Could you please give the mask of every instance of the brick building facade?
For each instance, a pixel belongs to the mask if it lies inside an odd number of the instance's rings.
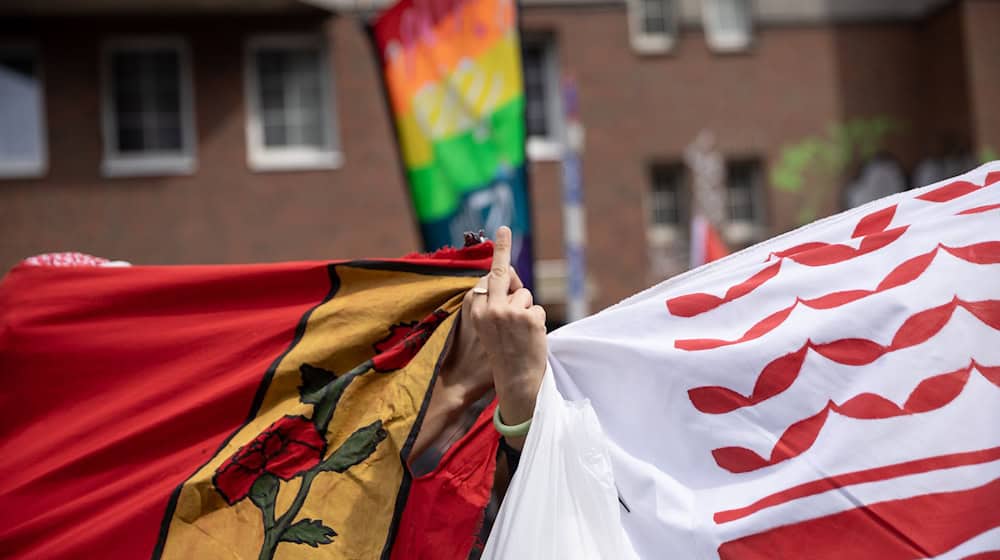
[[[141,264],[217,263],[400,255],[419,248],[374,58],[359,20],[372,8],[340,0],[311,0],[319,6],[284,0],[145,3],[140,11],[126,2],[41,1],[0,7],[0,63],[19,70],[37,86],[39,119],[32,121],[0,95],[0,118],[36,127],[37,142],[0,129],[0,266],[8,268],[25,256],[47,251],[76,250]],[[845,2],[762,0],[746,4],[751,23],[745,45],[715,45],[704,4],[691,0],[582,0],[575,2],[525,0],[521,26],[534,70],[546,84],[543,94],[553,137],[529,140],[536,247],[543,292],[557,315],[562,237],[557,93],[560,75],[571,76],[578,86],[586,135],[584,171],[589,273],[594,308],[601,308],[685,268],[687,179],[682,152],[701,130],[712,131],[729,168],[729,223],[723,228],[732,245],[743,245],[843,207],[847,186],[864,175],[865,165],[879,158],[899,170],[903,189],[938,173],[998,157],[1000,131],[1000,3],[992,0]],[[124,114],[109,117],[108,91],[117,87],[108,65],[129,63],[129,45],[171,45],[179,56],[147,64],[179,65],[188,90],[163,106],[182,105],[190,121],[179,130],[148,111],[162,137],[133,141],[185,145],[185,158],[161,168],[123,165],[108,153],[129,144]],[[258,105],[265,108],[267,49],[288,39],[294,44],[317,45],[317,58],[283,59],[281,69],[316,62],[324,84],[323,131],[290,123],[287,110],[284,133],[322,136],[317,153],[268,159],[253,148]],[[3,151],[14,136],[24,164]],[[297,81],[314,75],[290,73]]]

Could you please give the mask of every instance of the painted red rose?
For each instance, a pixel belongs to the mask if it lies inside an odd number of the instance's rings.
[[[231,506],[247,496],[255,481],[266,472],[284,480],[288,480],[319,463],[325,450],[326,442],[310,419],[300,416],[285,416],[275,422],[251,442],[242,447],[217,469],[214,479],[214,485]]]
[[[449,314],[441,310],[437,310],[419,322],[415,323],[402,323],[390,327],[390,334],[384,339],[374,344],[376,354],[372,359],[375,371],[384,372],[396,370],[405,366],[417,353],[435,329]]]

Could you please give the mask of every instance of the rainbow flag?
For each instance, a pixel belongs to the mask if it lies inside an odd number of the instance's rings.
[[[511,0],[449,0],[431,3],[401,0],[379,16],[370,31],[379,56],[413,202],[427,251],[446,246],[461,246],[464,231],[493,230],[500,225],[510,225],[513,231],[513,263],[527,282],[532,276],[530,212],[525,164],[524,98],[516,6]]]

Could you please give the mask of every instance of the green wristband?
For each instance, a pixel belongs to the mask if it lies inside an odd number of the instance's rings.
[[[493,420],[494,426],[498,433],[505,437],[521,437],[526,435],[530,428],[532,420],[531,418],[521,423],[514,425],[510,425],[504,424],[500,417],[499,405],[494,409]]]

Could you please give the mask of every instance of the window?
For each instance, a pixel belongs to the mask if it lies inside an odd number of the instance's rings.
[[[341,166],[342,158],[335,132],[332,87],[328,61],[322,36],[306,35],[255,36],[248,42],[246,74],[248,105],[247,132],[249,166],[256,171],[302,169],[329,169]]]
[[[763,238],[764,234],[764,222],[760,165],[755,161],[734,161],[727,164],[726,178],[727,190],[727,220],[725,236],[732,246],[744,247]]]
[[[108,41],[104,51],[103,86],[104,171],[105,176],[137,176],[193,173],[195,166],[195,136],[191,78],[187,45],[179,38],[133,38]]]
[[[44,175],[47,167],[47,154],[42,81],[37,53],[32,47],[5,47],[0,49],[0,178],[38,177]]]
[[[647,197],[648,229],[648,240],[651,246],[668,246],[686,233],[688,196],[685,167],[679,163],[655,164],[650,168],[650,190]]]
[[[744,50],[749,46],[751,39],[751,11],[750,0],[702,0],[702,18],[708,44],[714,50],[722,52]]]
[[[652,188],[650,198],[650,220],[652,224],[659,226],[680,226],[682,222],[681,197],[682,171],[681,165],[659,166],[653,167],[652,176]]]
[[[675,0],[628,0],[629,22],[632,46],[637,51],[641,53],[662,53],[671,50],[675,42],[677,31],[679,2]]]
[[[551,160],[560,159],[562,148],[562,110],[560,81],[555,52],[554,41],[544,37],[525,38],[522,48],[527,136],[527,151],[530,158],[536,160]]]

